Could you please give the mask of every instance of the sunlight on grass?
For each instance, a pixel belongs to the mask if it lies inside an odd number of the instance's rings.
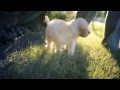
[[[37,57],[41,54],[39,53],[43,53],[41,52],[43,49],[44,48],[37,45],[31,45],[31,46],[27,48],[24,50],[17,52],[17,51],[13,53],[10,57],[8,57],[10,61],[15,60],[13,61],[20,62],[18,61],[23,62],[30,60],[35,60],[39,58]]]
[[[91,31],[92,31],[98,36],[101,38],[103,38],[105,26],[105,23],[97,22],[91,22],[89,26]]]
[[[84,49],[84,52],[88,52],[89,54],[89,56],[87,56],[89,59],[88,64],[89,62],[87,69],[89,73],[87,74],[89,74],[89,78],[93,78],[102,79],[118,78],[119,76],[119,66],[117,64],[116,60],[114,60],[114,59],[109,52],[110,51],[108,51],[100,45],[100,41],[91,40],[92,42],[89,41],[89,39],[78,39],[80,40],[79,42]],[[89,37],[90,39],[94,39],[95,38]]]
[[[113,57],[110,52],[103,47],[102,48],[101,41],[103,36],[104,28],[104,24],[98,23],[95,22],[95,33],[93,29],[92,31],[91,29],[91,35],[90,35],[86,38],[82,38],[80,37],[77,41],[77,45],[75,53],[76,54],[72,57],[66,55],[66,52],[64,52],[60,55],[56,54],[48,53],[48,49],[47,51],[43,46],[37,45],[32,45],[24,50],[22,51],[13,53],[12,55],[8,57],[9,60],[15,64],[9,68],[13,72],[14,72],[11,78],[21,78],[34,79],[38,78],[45,79],[82,79],[86,78],[93,79],[108,79],[119,78],[119,76],[120,70],[117,62]],[[92,27],[90,23],[90,28],[92,29]]]

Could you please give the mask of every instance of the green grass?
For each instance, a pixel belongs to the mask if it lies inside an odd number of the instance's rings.
[[[32,45],[24,50],[19,52],[15,52],[10,56],[8,58],[9,62],[13,63],[12,64],[9,68],[9,70],[7,78],[20,79],[110,79],[119,78],[120,69],[116,59],[113,56],[110,52],[110,51],[101,46],[101,41],[103,36],[104,30],[104,24],[98,23],[96,21],[95,26],[95,30],[91,30],[93,29],[90,23],[91,32],[91,36],[90,34],[87,38],[82,38],[80,37],[77,41],[77,45],[75,53],[76,54],[72,57],[66,55],[66,52],[63,52],[61,55],[49,53],[48,52],[44,47],[37,44]]]
[[[104,23],[96,22],[92,22],[91,21],[90,26],[91,31],[93,31],[95,35],[96,35],[101,38],[103,38],[104,33],[105,25]]]

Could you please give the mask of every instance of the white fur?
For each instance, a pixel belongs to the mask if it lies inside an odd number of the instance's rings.
[[[83,37],[87,37],[90,32],[88,26],[88,24],[86,20],[82,18],[77,18],[79,19],[72,20],[68,22],[67,22],[63,20],[58,19],[54,19],[50,21],[48,17],[49,16],[45,16],[45,20],[47,24],[45,35],[48,46],[48,48],[50,48],[53,41],[57,49],[57,52],[61,52],[64,45],[68,46],[67,47],[68,55],[72,55],[70,56],[74,55],[75,48],[76,44],[76,40],[79,36]]]

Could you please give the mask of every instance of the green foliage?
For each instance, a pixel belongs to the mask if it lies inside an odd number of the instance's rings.
[[[101,17],[105,18],[106,16],[106,11],[97,11],[96,16],[97,17]]]
[[[61,11],[50,11],[52,12],[48,13],[48,17],[49,16],[51,20],[56,18],[57,19],[62,19],[67,21],[73,19],[73,17],[69,12]]]

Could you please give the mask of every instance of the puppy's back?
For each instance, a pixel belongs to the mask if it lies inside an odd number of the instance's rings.
[[[63,20],[55,19],[51,21],[50,21],[46,29],[46,36],[49,36],[54,42],[58,42],[63,44],[64,43],[65,45],[65,42],[69,41],[68,39],[71,35],[69,31],[68,32],[69,28],[69,25],[67,24],[68,23]],[[66,41],[66,40],[67,40],[68,41]]]

